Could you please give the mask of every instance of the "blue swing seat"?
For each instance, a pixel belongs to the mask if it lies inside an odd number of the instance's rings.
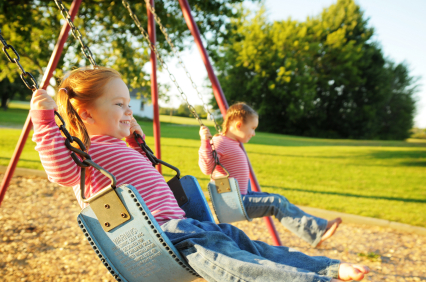
[[[150,212],[142,198],[133,186],[125,184],[114,189],[130,216],[129,220],[106,232],[90,206],[82,210],[77,219],[79,225],[97,255],[116,280],[132,282],[137,281],[151,282],[166,281],[192,281],[200,277],[187,263],[182,257],[164,233]],[[188,202],[181,207],[187,214],[187,216],[201,221],[209,221],[214,222],[213,217],[203,193],[196,179],[191,176],[186,176],[180,179],[182,185],[188,198]]]
[[[241,196],[238,181],[234,178],[231,177],[226,179],[229,180],[229,190],[224,192],[219,189],[215,181],[211,181],[208,185],[208,189],[215,213],[220,223],[230,223],[240,221],[252,221],[252,219],[248,216],[243,203]]]

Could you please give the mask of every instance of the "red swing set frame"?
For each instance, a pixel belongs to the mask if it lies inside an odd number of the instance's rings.
[[[200,33],[191,13],[191,10],[187,0],[179,0],[183,15],[189,29],[194,39],[208,73],[208,76],[212,84],[213,93],[223,116],[225,116],[229,106],[224,95],[219,82],[215,74],[208,55],[205,48],[202,43]],[[150,58],[152,71],[151,78],[151,90],[153,107],[154,111],[153,128],[155,143],[155,155],[161,160],[160,128],[157,77],[157,60],[155,54],[151,49],[151,56]],[[30,115],[29,114],[11,160],[3,178],[0,189],[0,206],[2,202],[27,139],[32,126]],[[56,67],[63,50],[63,47],[68,37],[70,29],[69,25],[65,23],[61,31],[53,52],[42,80],[41,89],[46,89]],[[148,33],[153,46],[156,41],[155,21],[154,17],[147,5],[148,23]],[[282,245],[278,234],[270,217],[264,217],[265,222],[273,240],[273,244],[277,246]],[[260,187],[246,152],[250,170],[250,179],[253,191],[260,191]],[[71,5],[70,11],[71,20],[73,20],[79,9],[82,0],[74,0]],[[156,169],[161,173],[161,167],[159,164]],[[154,0],[149,0],[152,6],[154,6]],[[244,149],[243,144],[240,146]]]

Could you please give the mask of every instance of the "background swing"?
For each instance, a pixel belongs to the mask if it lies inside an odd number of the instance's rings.
[[[188,3],[184,0],[179,1],[182,8],[185,19],[191,32],[194,37],[206,65],[208,73],[213,85],[213,91],[223,114],[225,113],[227,106],[226,100],[225,100],[219,84],[214,74],[206,52],[202,44],[198,29],[192,17]],[[29,131],[31,127],[31,120],[28,118],[16,150],[3,180],[0,200],[3,198],[14,169],[18,160],[24,144],[28,136]],[[42,88],[46,88],[50,79],[55,68],[68,34],[69,29],[68,25],[64,25],[58,42],[53,53],[46,72],[43,78]],[[152,83],[153,92],[154,114],[154,132],[156,155],[160,158],[161,155],[159,143],[159,129],[158,108],[156,92],[156,82]],[[152,13],[148,10],[149,20],[149,29],[148,31],[152,42],[155,42],[155,38],[154,19]],[[265,218],[266,222],[272,223],[268,225],[269,230],[272,231],[273,239],[275,245],[279,245],[280,242],[270,218]],[[74,17],[78,10],[81,1],[75,0],[71,6],[71,14],[70,19]],[[251,182],[253,186],[253,190],[256,190],[256,186],[257,182],[251,169]],[[154,52],[151,52],[151,56],[152,68],[155,69],[156,64],[156,60]],[[83,54],[90,60],[91,54],[87,52],[87,47],[83,46]],[[79,40],[81,40],[81,34],[75,34],[75,31],[73,27],[73,35]],[[153,75],[152,80],[156,80],[155,74]],[[154,3],[151,0],[151,5]],[[158,169],[161,170],[160,166]]]

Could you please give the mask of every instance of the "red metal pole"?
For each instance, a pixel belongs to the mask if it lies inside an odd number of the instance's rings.
[[[272,217],[263,217],[269,232],[272,236],[272,238],[274,245],[278,246],[282,246],[282,242],[280,240],[279,235],[277,231],[271,218]],[[252,185],[251,186],[252,190],[256,192],[260,192],[260,186],[253,169],[244,147],[242,143],[240,143],[241,148],[243,149],[246,154],[248,163],[249,164],[250,174],[250,181]]]
[[[215,74],[207,53],[202,43],[200,33],[191,13],[191,10],[187,1],[188,0],[179,0],[185,20],[192,35],[193,35],[194,39],[202,58],[207,70],[210,81],[211,81],[214,95],[219,107],[222,114],[224,117],[226,115],[226,111],[229,107],[218,80]],[[265,222],[270,233],[271,234],[274,245],[278,246],[282,246],[279,236],[272,221],[270,217],[264,217]],[[250,170],[250,178],[253,190],[256,191],[261,191],[260,186],[255,175],[252,167],[246,152],[246,154]],[[240,144],[244,151],[245,151],[243,144]]]
[[[160,139],[161,135],[160,130],[159,109],[158,100],[157,70],[157,61],[156,57],[155,52],[151,50],[151,57],[150,57],[152,73],[151,76],[151,91],[153,107],[154,116],[153,117],[153,131],[155,142],[155,154],[157,158],[161,159],[161,148]],[[156,41],[156,36],[155,21],[153,16],[147,4],[148,24],[148,33],[152,44],[155,45]],[[157,170],[162,173],[161,165],[157,165]],[[154,0],[150,0],[150,5],[154,8]]]
[[[12,157],[1,184],[0,191],[0,206],[4,197],[17,164],[32,126],[30,115],[28,115],[25,124],[14,153]],[[70,27],[66,22],[62,28],[61,32],[59,36],[58,41],[52,54],[48,65],[43,77],[42,84],[42,89],[47,89],[47,87],[59,60],[65,43],[68,37]],[[82,0],[74,0],[71,5],[70,12],[71,19],[73,20],[77,13]]]

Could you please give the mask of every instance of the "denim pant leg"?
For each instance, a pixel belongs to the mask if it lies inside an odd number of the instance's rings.
[[[326,282],[338,276],[339,261],[319,256],[311,257],[289,248],[272,246],[260,241],[252,241],[240,229],[228,224],[217,224],[209,222],[202,222],[192,219],[184,219],[182,220],[171,220],[161,227],[173,244],[195,271],[208,281],[224,282],[229,281],[260,281],[264,282],[289,281],[307,282],[314,281]]]
[[[306,213],[291,203],[282,195],[259,192],[255,192],[249,191],[247,195],[242,195],[243,203],[247,213],[250,218],[257,218],[267,216],[274,216],[289,230],[310,244],[314,247],[318,245],[326,229],[327,224],[327,220],[310,215]]]

